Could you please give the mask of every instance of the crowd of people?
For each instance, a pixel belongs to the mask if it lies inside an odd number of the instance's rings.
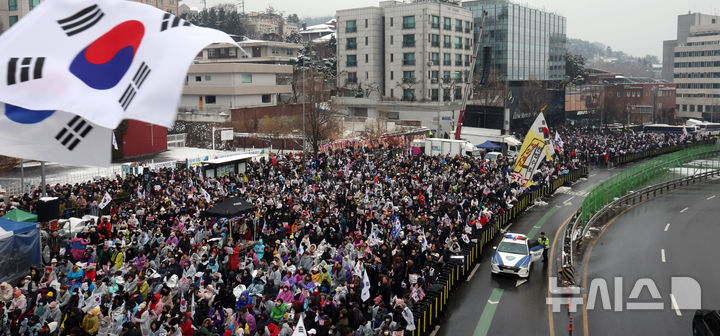
[[[441,269],[453,253],[459,253],[475,232],[510,208],[530,189],[508,181],[513,164],[511,157],[492,161],[469,157],[433,157],[384,148],[365,148],[361,150],[339,149],[319,155],[316,161],[294,155],[278,156],[249,163],[244,173],[212,179],[193,169],[164,169],[152,173],[147,181],[141,175],[109,178],[72,185],[48,186],[48,195],[58,197],[66,208],[103,216],[70,238],[50,228],[43,243],[46,266],[30,269],[27,276],[16,283],[0,283],[0,334],[23,335],[291,335],[301,318],[309,335],[403,335],[417,328],[412,310],[434,286]],[[537,185],[548,185],[559,176],[589,163],[603,163],[614,156],[672,145],[686,140],[677,135],[655,135],[624,132],[565,129],[560,132],[564,145],[556,151],[555,161],[545,162],[533,179]],[[230,196],[242,197],[256,206],[258,210],[236,218],[204,217],[204,211]],[[0,216],[13,207],[34,212],[40,193],[34,190],[26,195],[17,195],[0,206]],[[107,191],[114,200],[102,210],[98,204]]]

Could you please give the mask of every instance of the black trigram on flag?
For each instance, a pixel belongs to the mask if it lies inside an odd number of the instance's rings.
[[[7,67],[7,85],[13,85],[21,82],[25,82],[31,79],[38,79],[42,78],[42,72],[45,60],[45,57],[39,57],[35,58],[29,57],[23,58],[10,58]]]
[[[123,109],[123,110],[127,110],[130,104],[136,96],[137,92],[141,87],[149,75],[151,71],[148,65],[143,61],[133,77],[132,82],[128,84],[126,89],[123,94],[118,101]]]
[[[60,130],[54,138],[69,150],[72,151],[81,141],[93,128],[91,124],[79,116],[76,116],[67,123],[65,127]]]
[[[190,26],[192,25],[188,22],[180,18],[169,13],[165,13],[163,17],[162,23],[161,26],[161,32],[166,30],[170,28],[174,28],[180,26]]]
[[[63,19],[57,20],[58,23],[68,36],[72,36],[82,32],[90,28],[100,21],[104,15],[101,9],[96,4],[83,9],[72,15]]]

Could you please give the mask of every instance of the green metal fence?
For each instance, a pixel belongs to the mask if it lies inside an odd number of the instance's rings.
[[[651,183],[656,183],[682,173],[679,169],[719,169],[720,165],[717,160],[708,160],[694,164],[687,168],[680,168],[685,164],[695,160],[700,160],[720,156],[720,145],[711,144],[694,147],[663,155],[637,165],[614,175],[594,188],[583,201],[581,218],[583,227],[593,215],[616,198],[624,195],[632,190],[637,190]]]

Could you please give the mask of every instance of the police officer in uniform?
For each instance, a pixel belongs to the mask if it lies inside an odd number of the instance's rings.
[[[549,244],[549,239],[550,238],[546,237],[545,232],[541,232],[539,237],[538,239],[538,243],[544,247],[542,257],[543,255],[543,263],[547,262],[547,251]]]

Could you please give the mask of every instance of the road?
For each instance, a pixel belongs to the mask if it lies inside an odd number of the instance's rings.
[[[602,310],[601,300],[597,300],[594,309],[587,309],[587,330],[577,334],[606,335],[690,335],[694,310],[675,309],[670,293],[679,293],[671,288],[671,277],[692,277],[698,282],[702,290],[702,309],[720,309],[720,292],[715,287],[720,276],[717,259],[718,243],[715,239],[720,236],[720,180],[690,186],[641,204],[621,215],[607,227],[590,254],[587,273],[587,284],[598,278],[606,280],[612,310]],[[649,278],[657,287],[660,299],[653,299],[648,288],[644,288],[637,300],[629,299],[636,279]],[[630,310],[630,303],[661,303],[662,310]],[[616,305],[614,277],[622,277],[621,296],[625,304]],[[684,299],[676,294],[674,298],[676,302]]]
[[[475,271],[465,284],[458,288],[450,299],[446,314],[436,335],[446,335],[450,336],[465,335],[481,336],[488,335],[549,335],[548,307],[546,304],[548,272],[541,262],[533,266],[528,282],[522,283],[513,277],[491,276],[489,262],[493,253],[492,246],[499,242],[499,235],[493,244],[486,246]],[[548,205],[536,205],[529,209],[513,223],[510,224],[508,232],[527,233],[531,239],[536,239],[540,232],[544,231],[552,241],[558,228],[578,209],[585,195],[599,182],[621,170],[597,168],[590,171],[588,179],[579,181],[569,189],[559,190],[548,201]],[[567,330],[566,318],[557,316],[554,327],[558,330]]]

